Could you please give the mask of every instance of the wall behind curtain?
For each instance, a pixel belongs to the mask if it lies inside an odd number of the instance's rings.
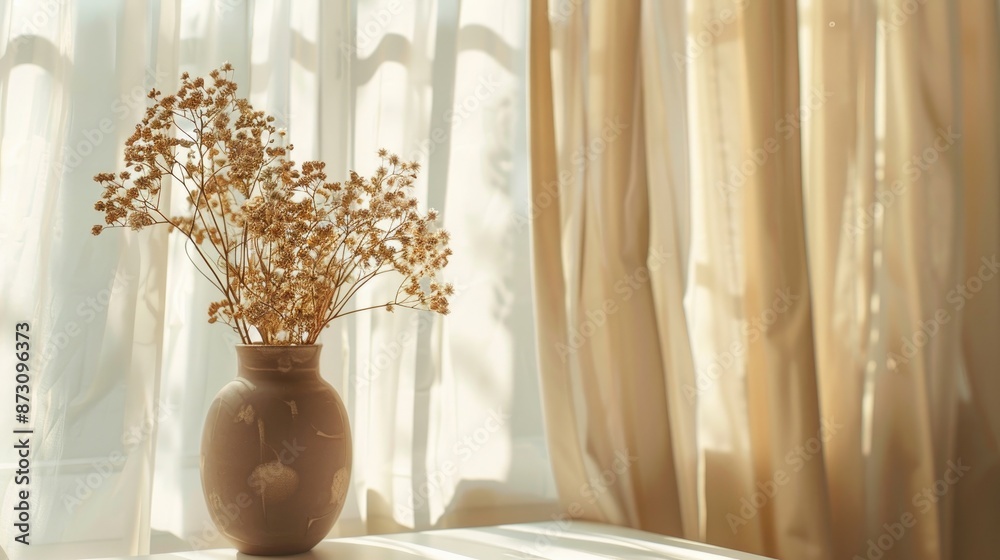
[[[526,253],[529,217],[525,136],[525,8],[514,4],[445,1],[100,1],[81,3],[52,1],[0,3],[0,186],[3,325],[30,320],[37,350],[33,363],[34,458],[32,548],[9,547],[13,456],[0,456],[4,549],[29,559],[99,556],[223,546],[207,517],[197,473],[202,419],[214,393],[235,374],[234,334],[204,322],[211,292],[189,265],[183,245],[161,232],[88,234],[98,214],[90,209],[100,190],[90,177],[118,166],[122,143],[142,113],[148,88],[172,91],[182,70],[201,76],[226,61],[234,64],[241,94],[276,116],[295,144],[296,160],[323,159],[331,176],[374,171],[380,146],[424,165],[416,189],[429,206],[441,210],[456,252],[447,273],[457,290],[449,317],[404,312],[355,315],[323,334],[324,375],[346,397],[357,446],[351,496],[333,535],[545,518],[554,508],[554,492],[541,420]],[[379,284],[357,304],[378,301],[389,286]],[[3,417],[0,427],[9,432],[13,419]],[[183,201],[174,191],[172,203],[178,209]]]

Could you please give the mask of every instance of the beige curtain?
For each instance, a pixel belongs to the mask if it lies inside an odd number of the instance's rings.
[[[805,0],[660,2],[655,0],[533,0],[530,36],[530,134],[532,165],[532,241],[540,367],[553,468],[566,516],[632,526],[785,559],[981,559],[1000,549],[1000,412],[989,401],[1000,396],[1000,269],[1000,144],[997,107],[1000,54],[997,3],[987,0],[962,2]]]

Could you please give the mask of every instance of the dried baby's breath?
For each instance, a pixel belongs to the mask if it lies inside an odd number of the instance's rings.
[[[166,96],[153,89],[148,96],[155,101],[125,144],[125,172],[98,174],[93,178],[105,188],[94,209],[104,213],[104,224],[92,227],[94,236],[109,228],[126,227],[136,230],[162,224],[188,238],[196,267],[221,291],[222,298],[208,306],[209,322],[223,322],[233,327],[248,344],[255,328],[264,344],[311,344],[334,319],[365,309],[407,307],[446,314],[453,287],[436,280],[451,255],[447,231],[435,228],[436,211],[420,213],[411,188],[420,166],[380,149],[381,166],[369,178],[352,172],[345,182],[329,182],[322,162],[308,161],[298,166],[289,158],[293,147],[277,140],[284,134],[273,125],[274,118],[254,109],[246,99],[237,98],[232,66],[226,64],[205,79],[182,75],[178,93]],[[347,306],[359,289],[376,276],[395,272],[403,278],[393,299],[371,307],[349,310]],[[169,216],[161,210],[162,185],[171,179],[186,191],[187,213]]]

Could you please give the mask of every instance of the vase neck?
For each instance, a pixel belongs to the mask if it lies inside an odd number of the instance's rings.
[[[236,345],[237,352],[239,376],[251,380],[265,378],[271,380],[278,378],[306,378],[319,376],[319,361],[321,345],[292,346],[258,345]]]

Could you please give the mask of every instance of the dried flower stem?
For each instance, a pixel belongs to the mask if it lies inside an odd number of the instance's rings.
[[[274,118],[254,109],[247,100],[238,98],[230,64],[210,73],[210,80],[182,75],[179,92],[166,96],[154,89],[148,95],[154,102],[125,144],[125,171],[94,176],[105,189],[95,208],[105,214],[105,225],[92,228],[95,236],[107,228],[126,227],[136,230],[162,224],[186,237],[185,251],[195,267],[223,296],[209,306],[209,322],[221,321],[233,327],[244,343],[252,343],[255,333],[263,344],[312,344],[334,319],[370,309],[404,307],[446,313],[453,286],[435,280],[451,256],[447,231],[434,228],[437,212],[417,213],[417,200],[409,193],[420,167],[381,150],[382,164],[370,178],[352,172],[345,182],[328,182],[322,162],[309,161],[298,166],[289,158],[294,146],[275,142],[285,135],[273,126]],[[392,301],[348,311],[348,305],[361,288],[377,276],[393,272],[403,277]],[[170,217],[160,209],[163,181],[174,181],[185,189],[188,213]],[[194,248],[196,260],[187,249]]]

